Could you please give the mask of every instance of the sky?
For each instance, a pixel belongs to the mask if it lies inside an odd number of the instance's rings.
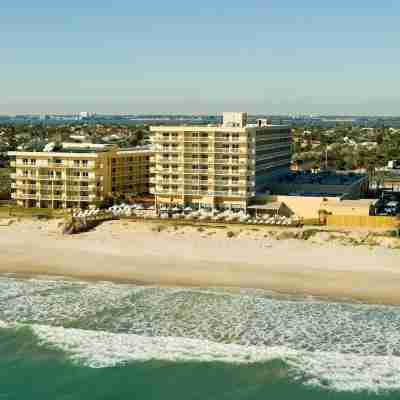
[[[199,1],[187,0],[71,0],[60,2],[52,0],[1,0],[0,15],[0,114],[37,113],[70,113],[84,111],[103,113],[220,113],[224,111],[243,111],[267,114],[325,114],[400,115],[400,50],[400,2],[396,0],[203,0]]]

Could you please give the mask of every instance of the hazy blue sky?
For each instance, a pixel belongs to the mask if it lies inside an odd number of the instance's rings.
[[[400,114],[400,1],[396,0],[219,0],[166,0],[146,1],[124,0],[70,0],[66,1],[44,0],[0,0],[0,113],[97,111],[102,112],[149,112],[216,113],[225,110],[244,110],[255,113],[285,113]]]

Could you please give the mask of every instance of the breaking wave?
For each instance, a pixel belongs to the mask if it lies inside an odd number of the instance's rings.
[[[262,291],[243,290],[239,292],[215,289],[189,289],[146,287],[106,283],[5,279],[0,278],[0,329],[18,329],[22,326],[29,326],[42,345],[54,347],[63,351],[75,362],[94,368],[111,367],[137,361],[162,360],[173,362],[187,362],[262,363],[278,359],[287,365],[290,378],[301,383],[341,391],[381,391],[400,390],[400,308],[394,307],[322,302],[308,299],[276,299]]]

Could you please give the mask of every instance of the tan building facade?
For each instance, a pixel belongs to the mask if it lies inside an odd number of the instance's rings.
[[[291,165],[292,143],[291,131],[289,127],[268,125],[265,120],[253,125],[247,124],[247,115],[243,113],[225,113],[222,126],[151,126],[151,139],[154,156],[151,171],[151,181],[157,204],[189,205],[222,208],[246,208],[250,198],[266,186],[269,178],[273,175],[287,171]]]
[[[12,198],[16,200],[17,204],[24,207],[53,208],[84,208],[98,204],[108,196],[122,193],[133,195],[137,195],[148,191],[150,149],[130,149],[122,150],[117,147],[84,143],[80,144],[72,143],[63,143],[59,148],[52,146],[39,152],[24,151],[10,152],[10,157],[14,158],[10,165],[16,169],[12,176]]]

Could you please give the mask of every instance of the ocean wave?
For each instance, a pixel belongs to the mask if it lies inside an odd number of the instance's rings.
[[[329,352],[308,352],[292,350],[286,347],[244,346],[240,345],[216,343],[204,340],[169,337],[148,337],[130,334],[114,334],[114,333],[35,325],[31,328],[41,343],[54,346],[70,355],[72,359],[85,365],[94,368],[112,367],[135,361],[159,360],[177,362],[193,361],[200,362],[219,362],[243,364],[266,362],[277,359],[283,360],[292,372],[292,376],[302,380],[305,384],[323,387],[338,391],[363,391],[400,390],[400,358],[391,356],[363,356],[352,354],[344,354]]]
[[[400,390],[400,307],[393,307],[338,303],[301,299],[296,300],[272,298],[263,291],[243,290],[234,292],[218,289],[161,288],[107,283],[78,282],[0,278],[0,328],[14,328],[29,326],[42,344],[54,346],[66,352],[72,360],[93,368],[110,367],[135,361],[159,360],[172,361],[201,361],[235,363],[256,363],[279,359],[285,362],[291,373],[291,378],[306,384],[342,391],[361,391]]]
[[[106,368],[120,366],[133,362],[144,362],[154,360],[173,362],[216,362],[240,364],[262,363],[280,359],[289,367],[289,377],[304,384],[337,391],[363,391],[376,392],[400,390],[400,358],[392,356],[363,356],[355,354],[345,354],[330,352],[318,352],[298,351],[282,346],[273,347],[251,346],[217,343],[205,340],[171,337],[148,337],[131,334],[118,334],[100,331],[88,331],[79,329],[56,327],[41,325],[30,325],[31,330],[37,337],[40,345],[53,347],[64,352],[73,362],[92,368]],[[0,327],[16,329],[26,325],[0,322]]]

